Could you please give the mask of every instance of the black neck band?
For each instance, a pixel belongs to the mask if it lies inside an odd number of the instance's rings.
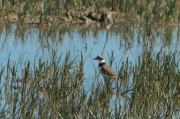
[[[101,67],[105,64],[107,64],[105,62],[103,63],[99,63],[99,67]]]

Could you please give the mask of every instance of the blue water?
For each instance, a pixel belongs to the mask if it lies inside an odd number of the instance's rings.
[[[144,47],[150,47],[150,44],[153,44],[153,49],[156,53],[161,50],[168,52],[171,51],[175,51],[179,52],[179,43],[177,42],[179,38],[177,35],[178,31],[177,27],[172,27],[173,31],[171,43],[164,47],[164,40],[165,40],[163,36],[164,32],[164,28],[157,29],[157,31],[154,31],[154,35],[152,35],[156,38],[151,41],[143,40],[142,33],[143,35],[143,31],[141,32],[138,30],[139,28],[144,29],[138,26],[138,24],[129,28],[133,31],[133,35],[129,36],[130,33],[122,31],[125,26],[121,29],[120,29],[118,34],[106,30],[98,31],[96,36],[94,35],[94,31],[90,30],[89,32],[85,32],[83,35],[79,33],[79,29],[74,28],[70,34],[66,32],[62,38],[63,40],[59,41],[60,39],[58,33],[55,39],[50,38],[43,37],[45,36],[40,37],[41,35],[42,29],[32,28],[29,26],[23,26],[27,28],[23,35],[26,37],[19,37],[16,35],[17,29],[17,24],[8,24],[12,27],[10,33],[7,34],[5,26],[3,30],[0,37],[0,63],[2,67],[6,67],[9,55],[10,54],[10,61],[11,66],[15,61],[17,63],[22,56],[22,62],[27,62],[28,60],[33,63],[35,58],[38,64],[38,58],[42,58],[43,62],[44,61],[50,60],[52,54],[52,50],[57,50],[57,54],[63,53],[63,57],[65,57],[66,52],[71,51],[71,55],[74,56],[78,55],[79,61],[81,52],[82,52],[84,60],[85,60],[84,73],[85,82],[84,83],[85,89],[88,90],[91,88],[91,85],[95,79],[95,72],[94,65],[97,70],[98,68],[98,62],[93,60],[97,55],[103,55],[107,64],[109,64],[108,53],[110,57],[113,50],[115,59],[112,65],[112,67],[116,72],[120,70],[121,64],[128,58],[130,63],[131,61],[133,66],[137,61],[138,56],[142,54]],[[1,88],[5,79],[6,69],[2,77]],[[100,74],[99,81],[103,81],[103,78]],[[25,64],[21,64],[21,68],[23,68]],[[21,70],[18,71],[20,77],[20,73],[21,75]],[[160,35],[157,35],[157,32],[160,32]],[[4,106],[1,102],[1,108]],[[87,43],[87,49],[85,47]],[[106,36],[108,32],[108,37]],[[143,44],[148,44],[147,46]],[[48,32],[49,31],[43,31]]]
[[[63,53],[64,58],[67,51],[71,50],[71,55],[74,56],[78,55],[80,59],[81,52],[82,52],[85,63],[84,75],[86,88],[90,88],[92,82],[95,75],[94,67],[93,64],[94,64],[96,69],[98,69],[98,62],[93,60],[97,55],[103,55],[107,64],[109,64],[108,53],[110,57],[113,50],[115,59],[112,65],[112,67],[116,72],[120,69],[122,62],[126,62],[127,57],[130,63],[131,61],[133,66],[137,61],[138,56],[142,54],[144,48],[150,47],[151,42],[153,45],[154,51],[157,52],[161,50],[162,46],[164,46],[164,40],[163,36],[164,32],[163,28],[157,29],[154,34],[155,40],[151,41],[143,40],[143,26],[139,27],[136,25],[129,28],[134,33],[129,33],[122,30],[127,27],[122,27],[117,34],[110,30],[98,31],[95,36],[93,29],[88,32],[81,34],[81,30],[74,28],[71,33],[66,32],[62,38],[61,42],[59,42],[60,38],[58,32],[55,39],[47,38],[41,34],[43,29],[32,28],[29,26],[19,26],[20,28],[24,28],[28,29],[22,33],[24,37],[16,35],[17,31],[18,31],[17,26],[19,24],[7,24],[12,27],[10,34],[8,31],[8,36],[5,26],[3,32],[0,37],[1,38],[0,43],[0,55],[1,57],[0,62],[2,67],[7,66],[7,62],[10,53],[10,60],[11,66],[15,62],[17,63],[21,56],[23,62],[31,61],[33,65],[34,59],[36,59],[37,64],[40,57],[45,61],[50,60],[52,54],[52,50],[57,50],[57,54]],[[179,51],[178,42],[177,44],[178,39],[177,34],[178,30],[176,26],[173,30],[172,40],[170,44],[162,49],[167,52],[172,50],[175,51]],[[21,64],[21,68],[23,68],[25,64]],[[100,74],[100,80],[104,78]],[[68,29],[71,29],[70,25]],[[161,35],[157,35],[157,31],[159,34]],[[87,43],[87,49],[85,47]],[[149,44],[147,46],[143,44]],[[6,69],[4,73],[6,75]],[[108,37],[106,36],[108,32]],[[138,30],[141,29],[141,32]],[[43,31],[48,32],[49,31]],[[18,73],[21,74],[21,72]]]

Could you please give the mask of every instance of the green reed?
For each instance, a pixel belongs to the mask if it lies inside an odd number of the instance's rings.
[[[159,53],[156,55],[151,51],[147,51],[142,54],[142,59],[139,58],[138,64],[134,67],[133,82],[135,86],[136,87],[140,87],[133,91],[132,99],[131,97],[130,101],[131,105],[130,110],[132,113],[133,111],[132,116],[138,118],[141,114],[143,118],[154,117],[172,118],[174,115],[174,110],[175,110],[179,109],[179,105],[174,105],[174,103],[177,104],[178,101],[177,96],[177,92],[176,88],[180,86],[178,86],[179,78],[179,67],[175,52],[167,54],[163,53]]]
[[[119,74],[123,75],[124,79],[118,80],[105,80],[101,82],[95,78],[91,86],[90,90],[86,90],[84,84],[85,77],[84,76],[84,63],[83,54],[81,53],[79,61],[77,56],[72,56],[70,51],[65,54],[59,54],[55,51],[52,51],[52,56],[50,60],[44,61],[40,58],[38,61],[34,60],[34,64],[29,61],[26,62],[23,69],[19,70],[20,62],[11,64],[10,55],[9,56],[8,62],[6,67],[2,67],[0,72],[1,76],[0,84],[2,85],[1,92],[4,96],[0,97],[5,101],[2,110],[1,118],[47,118],[103,118],[149,118],[147,117],[169,118],[178,117],[179,103],[178,91],[180,86],[179,83],[180,78],[179,65],[179,60],[177,60],[177,54],[170,52],[168,54],[160,52],[155,54],[154,52],[146,49],[138,59],[138,61],[133,67],[127,58],[126,62],[121,64],[121,69],[119,69]],[[110,56],[110,63],[113,63],[114,57],[112,52]],[[5,69],[7,70],[7,74],[3,74]]]
[[[145,50],[139,58],[139,59],[135,66],[128,62],[128,60],[122,64],[120,71],[125,78],[121,80],[106,80],[102,82],[95,79],[90,90],[85,90],[83,85],[84,79],[84,64],[82,52],[81,54],[79,62],[76,57],[71,56],[70,50],[64,57],[62,54],[58,55],[56,51],[52,51],[52,56],[50,61],[43,62],[40,58],[37,65],[37,66],[29,61],[25,63],[25,67],[20,73],[18,70],[18,63],[13,63],[12,67],[9,59],[6,67],[8,73],[4,76],[3,74],[5,66],[1,70],[1,83],[3,77],[5,77],[2,89],[6,91],[2,93],[6,96],[1,98],[5,99],[5,103],[3,109],[4,114],[3,119],[8,117],[13,118],[33,118],[43,118],[47,117],[52,118],[125,118],[145,118],[152,117],[167,118],[178,117],[178,112],[179,108],[178,101],[179,77],[180,77],[178,60],[176,58],[176,53],[169,52],[168,54],[162,53],[160,52],[156,54],[151,51]],[[112,52],[110,64],[114,57]]]

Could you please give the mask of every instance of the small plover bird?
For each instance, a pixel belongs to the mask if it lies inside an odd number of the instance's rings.
[[[106,64],[103,56],[102,55],[98,55],[97,57],[92,60],[97,60],[99,64],[99,72],[104,78],[105,79],[117,79],[118,78],[118,74]]]

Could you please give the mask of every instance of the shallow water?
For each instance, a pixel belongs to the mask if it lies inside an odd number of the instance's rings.
[[[156,53],[160,51],[165,53],[172,52],[170,51],[179,53],[179,34],[178,27],[173,26],[165,27],[159,26],[155,26],[151,28],[151,35],[147,37],[146,26],[142,24],[128,22],[126,23],[118,23],[114,25],[109,29],[105,29],[97,30],[89,27],[85,28],[75,27],[71,25],[63,25],[57,29],[49,35],[50,31],[39,28],[33,28],[27,25],[11,24],[5,23],[0,25],[0,33],[1,37],[0,44],[0,52],[1,60],[0,58],[1,67],[7,66],[8,58],[10,54],[10,63],[12,64],[19,61],[21,66],[18,73],[20,78],[21,69],[28,60],[33,63],[37,61],[40,58],[45,62],[50,59],[52,54],[52,50],[57,50],[57,54],[63,53],[63,57],[65,57],[66,52],[71,51],[72,56],[78,56],[76,60],[80,60],[81,51],[85,60],[84,75],[85,80],[84,85],[86,90],[89,90],[94,80],[96,80],[95,75],[95,68],[98,69],[98,62],[93,60],[97,55],[103,55],[105,59],[107,64],[110,64],[110,60],[109,58],[113,51],[115,59],[112,65],[112,69],[113,69],[117,72],[120,70],[122,63],[128,59],[134,66],[137,63],[138,57],[142,54],[145,49],[150,49]],[[2,77],[1,87],[4,79],[5,81],[6,69]],[[99,81],[103,81],[103,78],[100,74]],[[180,59],[177,57],[177,61]]]
[[[51,36],[47,39],[48,30],[44,30],[39,28],[31,28],[31,26],[15,24],[1,24],[1,31],[0,50],[1,62],[2,67],[7,65],[8,58],[10,53],[11,63],[20,61],[19,60],[21,56],[22,58],[21,62],[26,62],[29,60],[34,63],[34,59],[39,60],[37,59],[41,58],[45,61],[49,60],[51,56],[52,50],[56,50],[60,55],[61,51],[64,55],[70,50],[72,55],[76,56],[76,55],[80,56],[81,51],[82,52],[85,62],[84,77],[87,83],[91,83],[92,79],[95,74],[93,64],[94,64],[96,69],[98,65],[97,61],[92,60],[98,55],[103,55],[105,59],[107,64],[109,64],[109,60],[108,53],[110,57],[113,50],[115,59],[111,67],[117,72],[120,68],[121,64],[128,58],[130,62],[134,65],[137,61],[137,57],[142,54],[143,50],[147,48],[150,48],[157,52],[161,50],[165,52],[173,51],[179,52],[179,32],[177,27],[167,27],[169,28],[161,27],[152,29],[152,33],[149,38],[145,38],[144,34],[146,34],[144,26],[139,24],[128,22],[130,23],[120,23],[111,27],[112,28],[108,30],[104,29],[100,31],[97,31],[93,29],[80,28],[76,28],[69,25],[61,27],[51,34]],[[63,34],[60,33],[63,29]],[[100,75],[100,80],[102,77]]]

